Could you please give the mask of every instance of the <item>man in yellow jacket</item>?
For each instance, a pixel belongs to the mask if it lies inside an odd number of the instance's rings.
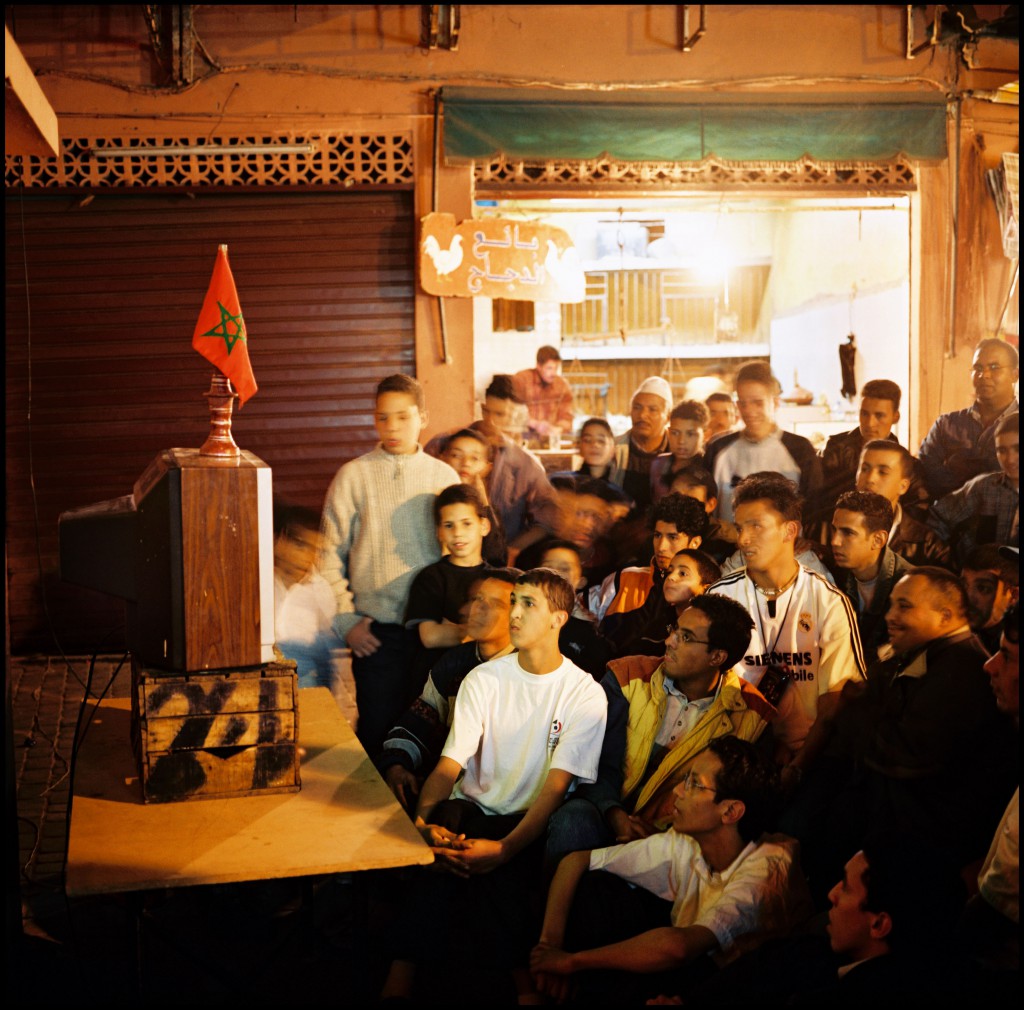
[[[596,783],[579,788],[549,821],[548,860],[558,859],[566,853],[645,837],[669,827],[673,812],[673,789],[684,779],[695,759],[713,739],[731,734],[753,743],[776,713],[760,693],[732,670],[748,648],[753,622],[743,606],[723,597],[700,595],[670,626],[663,660],[639,655],[610,662],[606,678],[614,678],[628,703],[624,761],[617,774],[608,774],[605,765]]]

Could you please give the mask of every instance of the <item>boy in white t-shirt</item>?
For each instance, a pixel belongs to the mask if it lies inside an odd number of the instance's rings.
[[[437,766],[421,788],[415,822],[446,874],[424,874],[413,897],[405,936],[399,938],[400,960],[393,963],[381,997],[410,996],[415,964],[443,958],[452,936],[441,920],[460,930],[460,943],[472,934],[474,954],[515,970],[529,989],[525,966],[532,935],[528,892],[540,879],[541,840],[548,821],[576,780],[592,783],[596,778],[606,722],[607,696],[593,678],[559,654],[558,635],[574,606],[574,590],[561,576],[544,568],[521,574],[512,593],[509,621],[511,643],[519,652],[480,665],[467,676],[456,698],[452,728]],[[487,910],[501,908],[500,917]]]

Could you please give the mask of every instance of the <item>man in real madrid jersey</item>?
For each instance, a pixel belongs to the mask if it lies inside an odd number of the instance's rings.
[[[729,597],[746,607],[754,622],[749,648],[737,667],[743,677],[754,685],[780,710],[774,726],[787,785],[797,780],[837,706],[844,684],[864,678],[865,665],[854,612],[848,598],[826,579],[797,563],[793,547],[800,533],[801,497],[792,481],[777,475],[752,475],[737,485],[733,500],[739,547],[746,565],[712,585],[706,592]]]

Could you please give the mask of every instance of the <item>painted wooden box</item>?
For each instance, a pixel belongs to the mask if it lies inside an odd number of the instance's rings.
[[[297,678],[294,661],[268,663],[253,669],[168,675],[133,664],[132,715],[132,743],[139,768],[145,802],[163,802],[299,791],[300,787],[298,732]]]

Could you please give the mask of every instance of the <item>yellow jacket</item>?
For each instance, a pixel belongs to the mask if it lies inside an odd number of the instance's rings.
[[[715,738],[732,735],[751,742],[756,741],[776,711],[756,689],[730,670],[723,675],[722,683],[713,703],[690,732],[665,755],[659,766],[650,776],[637,798],[634,812],[663,828],[669,824],[673,813],[672,791],[689,769],[694,759]],[[662,661],[656,657],[633,656],[611,661],[608,668],[616,678],[628,703],[628,716],[622,797],[630,796],[644,776],[666,707]]]

